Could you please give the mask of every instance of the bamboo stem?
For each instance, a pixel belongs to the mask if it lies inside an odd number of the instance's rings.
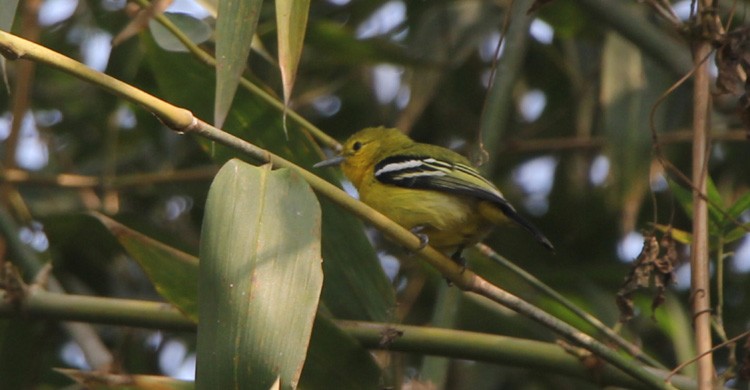
[[[594,381],[600,385],[612,385],[643,389],[650,388],[609,364],[599,367],[593,371],[581,364],[580,357],[556,344],[459,330],[365,322],[334,320],[335,324],[345,332],[359,341],[365,348],[407,352],[428,352],[432,354],[460,359],[469,359],[543,370]],[[82,321],[103,324],[195,332],[196,325],[171,305],[161,302],[62,294],[50,292],[33,287],[20,302],[20,307],[10,300],[7,291],[0,289],[0,319],[22,316],[32,319],[51,319],[65,321]],[[696,389],[695,382],[685,376],[675,375],[670,380],[681,389]],[[384,346],[382,342],[384,333],[395,330],[400,334]],[[662,370],[647,369],[655,376],[663,377],[669,373]]]
[[[694,336],[698,355],[702,356],[697,360],[697,378],[699,389],[707,390],[712,388],[715,375],[711,351],[712,347],[711,336],[711,318],[708,249],[708,204],[701,194],[705,194],[707,189],[707,158],[708,138],[707,134],[710,100],[708,61],[704,61],[711,51],[710,41],[699,37],[694,46],[693,58],[696,68],[694,77],[693,117],[692,176],[693,190],[693,240],[691,244],[691,290],[693,321],[695,332]],[[704,13],[711,9],[710,0],[698,1],[698,12],[701,22],[710,23],[711,13]]]

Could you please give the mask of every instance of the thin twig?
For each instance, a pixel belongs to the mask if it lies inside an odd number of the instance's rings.
[[[181,170],[130,174],[117,176],[110,179],[109,188],[118,189],[191,181],[204,181],[211,180],[218,170],[215,166],[207,166]],[[0,171],[0,183],[5,182],[21,185],[47,186],[63,188],[80,189],[98,188],[102,186],[102,181],[100,177],[64,173],[56,174],[43,174],[17,169],[5,169]]]
[[[719,349],[731,343],[734,343],[741,339],[745,337],[750,336],[750,331],[747,331],[741,334],[714,346],[709,350],[702,353],[687,361],[680,364],[673,369],[666,378],[665,380],[669,381],[676,374],[687,366],[706,356]]]
[[[540,280],[497,253],[491,248],[484,244],[480,243],[475,246],[481,253],[514,273],[543,293],[557,302],[591,325],[632,356],[651,366],[659,368],[665,368],[662,364],[644,353],[642,349],[626,340],[604,324],[598,319],[585,311],[563,296]]]

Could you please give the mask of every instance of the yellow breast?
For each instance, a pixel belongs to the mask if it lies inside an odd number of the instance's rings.
[[[404,188],[373,181],[369,183],[361,183],[368,188],[359,188],[361,200],[408,229],[420,228],[419,233],[426,234],[429,239],[429,244],[440,250],[451,253],[461,246],[471,245],[481,240],[489,231],[492,225],[478,213],[479,201],[473,198],[442,193],[435,191]]]

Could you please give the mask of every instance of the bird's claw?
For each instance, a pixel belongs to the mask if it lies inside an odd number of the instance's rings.
[[[422,249],[426,247],[429,243],[429,237],[425,234],[420,231],[424,230],[424,226],[419,225],[421,226],[416,226],[409,230],[419,239],[420,243],[417,249],[417,251]]]
[[[464,248],[460,247],[456,252],[451,255],[451,259],[456,263],[461,266],[461,270],[460,273],[463,274],[463,273],[466,269],[467,265],[467,260],[463,257],[462,253]]]

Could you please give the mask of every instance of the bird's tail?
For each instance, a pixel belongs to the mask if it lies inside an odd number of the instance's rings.
[[[491,220],[497,222],[501,222],[502,219],[510,219],[518,224],[534,236],[535,239],[544,247],[553,252],[555,251],[554,246],[540,230],[530,222],[523,217],[507,202],[488,202],[480,205],[480,212]],[[498,215],[498,208],[502,213],[503,218],[499,216],[493,217],[493,214]]]

